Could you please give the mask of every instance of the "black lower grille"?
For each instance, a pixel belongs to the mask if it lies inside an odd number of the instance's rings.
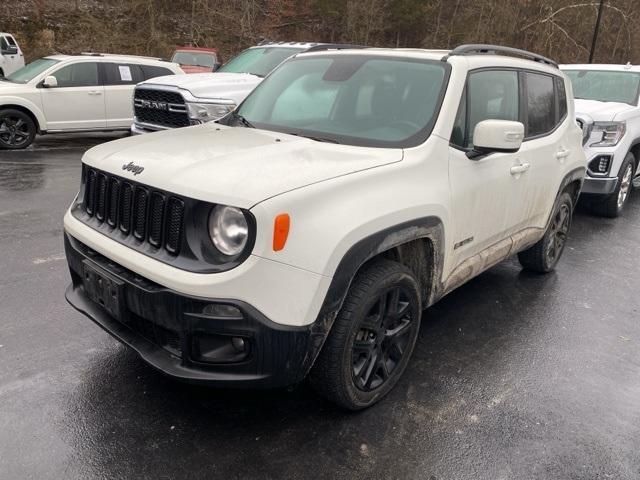
[[[84,180],[83,211],[101,224],[105,223],[116,230],[116,225],[123,236],[133,235],[138,242],[147,242],[152,246],[159,249],[163,247],[172,255],[178,255],[183,231],[184,201],[174,196],[167,197],[165,193],[133,184],[118,177],[92,168],[85,168]]]
[[[146,88],[135,88],[134,97],[134,110],[136,118],[138,122],[161,126],[164,127],[176,128],[190,125],[186,104],[182,96],[176,92]]]

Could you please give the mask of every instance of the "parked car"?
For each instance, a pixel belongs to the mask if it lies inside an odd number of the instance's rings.
[[[23,53],[14,37],[7,33],[0,32],[0,77],[8,75],[21,68],[25,65]]]
[[[242,52],[213,73],[204,73],[178,77],[162,77],[143,82],[135,88],[134,104],[135,118],[130,130],[134,133],[139,134],[172,128],[177,128],[217,120],[231,111],[277,66],[288,57],[320,44],[292,42],[263,43]]]
[[[219,54],[217,49],[213,48],[209,48],[185,46],[175,50],[171,58],[171,62],[179,64],[183,71],[188,74],[197,73],[209,73],[215,71],[220,67]]]
[[[120,55],[96,54],[78,55],[57,55],[41,58],[0,79],[0,149],[20,149],[29,146],[37,133],[43,134],[64,132],[129,130],[133,116],[131,101],[134,84],[158,76],[184,74],[178,65],[152,58]]]
[[[638,163],[640,159],[640,107],[638,103],[640,87],[640,66],[588,64],[584,65],[566,65],[560,66],[570,78],[574,88],[577,119],[584,132],[584,147],[589,163],[583,191],[595,212],[606,217],[617,217],[623,210],[633,186],[634,180],[640,186]]]
[[[156,133],[153,139],[130,137],[94,147],[84,155],[80,192],[64,217],[66,255],[73,280],[65,295],[70,303],[158,369],[179,379],[221,386],[285,386],[309,377],[320,393],[348,410],[369,407],[389,392],[405,370],[416,341],[423,309],[491,266],[516,253],[524,269],[545,273],[554,269],[565,247],[573,210],[587,169],[581,132],[575,121],[570,82],[553,61],[528,52],[487,45],[470,45],[449,52],[403,49],[328,49],[299,54],[283,63],[233,112],[218,123]]]

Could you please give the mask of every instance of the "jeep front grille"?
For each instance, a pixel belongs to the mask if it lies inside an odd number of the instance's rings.
[[[189,126],[190,122],[187,111],[187,107],[181,94],[175,92],[141,87],[137,87],[134,93],[134,111],[137,122],[168,128],[176,128]]]
[[[99,224],[106,223],[111,229],[111,234],[127,237],[131,235],[141,243],[147,243],[157,249],[163,248],[172,255],[178,255],[183,231],[184,219],[184,201],[176,196],[170,196],[162,192],[131,183],[125,179],[91,168],[85,168],[83,210],[90,217],[95,218]]]

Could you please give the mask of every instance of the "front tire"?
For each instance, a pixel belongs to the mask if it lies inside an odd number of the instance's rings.
[[[592,205],[592,209],[595,214],[606,217],[613,218],[617,217],[621,214],[633,188],[633,176],[635,168],[635,159],[633,153],[628,153],[622,164],[618,174],[618,180],[616,188],[612,194],[606,196],[602,201],[595,201]]]
[[[22,111],[13,109],[0,110],[0,149],[8,149],[13,150],[27,148],[33,141],[36,134],[36,126],[31,117]]]
[[[573,203],[572,198],[567,192],[563,192],[559,197],[555,204],[550,223],[542,239],[528,249],[518,253],[518,259],[523,268],[527,270],[539,273],[548,273],[554,269],[564,250],[568,233],[571,225],[573,210]]]
[[[421,319],[421,303],[419,286],[414,274],[405,266],[389,260],[379,260],[364,268],[355,278],[329,335],[310,373],[311,383],[320,394],[331,401],[349,410],[360,410],[375,404],[391,390],[404,372],[415,346]]]

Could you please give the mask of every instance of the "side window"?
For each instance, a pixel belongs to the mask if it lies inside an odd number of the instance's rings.
[[[473,132],[477,123],[489,119],[497,119],[517,121],[519,117],[519,88],[518,75],[516,71],[486,70],[469,74],[466,90],[466,97],[460,105],[450,142],[463,148],[472,148]]]
[[[106,85],[134,85],[142,81],[144,78],[140,65],[131,64],[103,63],[105,76],[104,83]]]
[[[97,86],[100,84],[98,78],[98,64],[94,62],[83,62],[66,66],[51,74],[56,77],[58,84],[58,88],[69,87],[76,87]]]
[[[7,36],[6,39],[9,45],[13,46],[17,46],[17,45],[13,37],[11,36]]]
[[[8,43],[5,36],[0,36],[0,49],[2,50],[6,50],[8,47]]]
[[[526,137],[531,137],[547,133],[554,129],[556,124],[555,117],[555,108],[554,77],[548,75],[526,72],[527,98],[527,120]]]
[[[556,83],[558,103],[558,123],[561,122],[566,115],[568,110],[567,109],[567,101],[566,96],[565,83],[562,78],[556,77]]]
[[[167,68],[154,66],[145,65],[141,65],[142,70],[143,74],[145,80],[162,76],[173,75],[173,72]]]

